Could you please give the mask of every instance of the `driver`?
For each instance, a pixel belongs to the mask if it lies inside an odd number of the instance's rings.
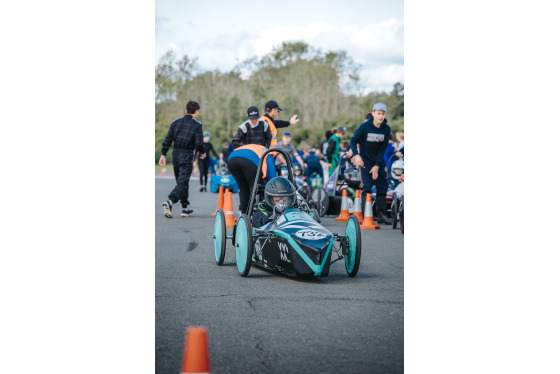
[[[287,178],[279,176],[272,179],[265,185],[265,199],[257,205],[257,212],[254,213],[252,217],[252,223],[253,227],[260,227],[264,225],[269,221],[273,219],[276,215],[281,213],[287,209],[295,206],[296,200],[296,189],[292,183]]]

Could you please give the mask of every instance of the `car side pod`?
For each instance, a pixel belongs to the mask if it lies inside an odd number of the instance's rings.
[[[341,211],[339,216],[335,218],[335,221],[342,222],[343,222],[347,221],[350,217],[350,216],[348,209],[348,204],[347,191],[346,187],[343,191],[342,198],[341,207]]]

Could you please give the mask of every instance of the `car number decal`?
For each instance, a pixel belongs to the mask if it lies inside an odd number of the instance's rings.
[[[318,231],[306,229],[302,230],[300,230],[295,233],[296,236],[303,239],[312,240],[317,240],[324,239],[327,235]]]

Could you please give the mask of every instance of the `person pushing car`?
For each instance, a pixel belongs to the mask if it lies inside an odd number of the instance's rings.
[[[384,103],[378,102],[372,107],[372,117],[368,119],[358,127],[350,141],[350,145],[354,156],[353,160],[355,165],[361,168],[361,177],[364,193],[371,193],[374,183],[377,189],[376,200],[376,208],[378,220],[386,224],[392,224],[392,222],[386,215],[387,207],[386,198],[388,187],[387,180],[384,175],[385,166],[384,155],[387,147],[391,132],[391,128],[389,127],[385,118],[387,108]],[[360,148],[360,153],[357,147],[358,143]]]
[[[242,213],[246,213],[255,179],[257,176],[258,166],[263,155],[267,148],[261,145],[253,144],[249,144],[236,148],[229,156],[227,162],[229,170],[235,179],[239,186],[239,197],[240,203],[239,208]],[[274,157],[272,153],[267,154],[266,159],[262,166],[262,175],[258,177],[262,178],[262,181],[268,181],[276,176],[276,172],[274,166]]]

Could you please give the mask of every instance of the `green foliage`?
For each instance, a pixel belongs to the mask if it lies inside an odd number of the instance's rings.
[[[171,50],[161,58],[155,70],[155,149],[156,161],[159,160],[161,147],[171,122],[185,113],[185,105],[190,99],[199,102],[201,109],[198,119],[203,123],[204,130],[211,133],[211,141],[218,152],[222,147],[223,142],[231,140],[239,125],[247,119],[246,109],[255,104],[264,115],[264,103],[271,99],[276,100],[284,110],[278,119],[287,120],[294,114],[298,114],[299,122],[285,130],[292,132],[292,141],[299,150],[304,145],[316,146],[323,140],[325,131],[342,125],[347,127],[349,132],[344,139],[348,140],[377,101],[383,101],[388,107],[387,119],[393,131],[404,130],[404,85],[396,82],[391,93],[371,92],[366,95],[352,94],[340,87],[359,86],[358,67],[345,51],[329,51],[325,53],[302,42],[284,42],[260,59],[254,57],[243,62],[227,73],[200,70],[195,59],[191,59],[186,55],[179,59]],[[170,162],[171,152],[167,154]]]

